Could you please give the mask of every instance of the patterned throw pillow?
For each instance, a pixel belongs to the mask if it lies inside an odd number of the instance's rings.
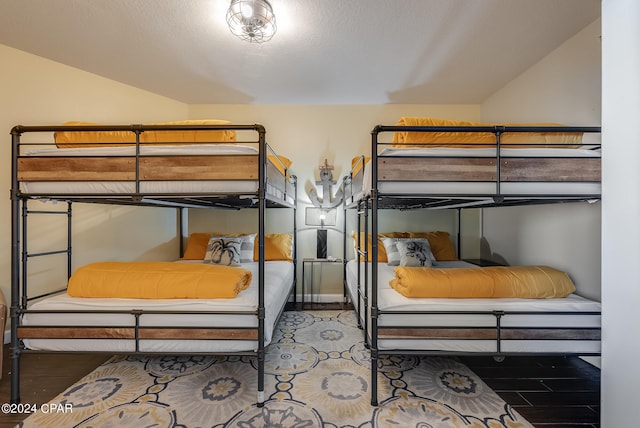
[[[431,267],[433,259],[428,239],[410,239],[408,240],[402,240],[395,243],[400,254],[400,266],[427,267]]]
[[[214,237],[216,236],[210,238],[208,243],[204,261],[207,263],[217,264],[231,266],[236,266],[240,264],[240,257],[242,245],[242,237]]]
[[[430,260],[429,266],[431,266],[433,261],[436,261],[431,251],[428,239],[424,238],[386,238],[385,236],[382,240],[387,256],[388,262],[386,263],[390,266],[401,266],[401,254],[398,247],[398,243],[403,242],[419,242],[426,246]]]

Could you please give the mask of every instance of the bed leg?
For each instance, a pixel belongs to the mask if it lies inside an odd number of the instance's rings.
[[[265,363],[265,354],[264,350],[258,352],[258,374],[257,397],[257,402],[256,404],[258,408],[264,407],[264,387],[265,367],[264,369]]]
[[[371,348],[371,406],[378,407],[377,384],[377,365],[378,359],[377,350]]]
[[[10,403],[15,404],[20,403],[20,348],[11,345],[10,359],[11,357],[11,378],[10,383],[11,387],[10,398]]]

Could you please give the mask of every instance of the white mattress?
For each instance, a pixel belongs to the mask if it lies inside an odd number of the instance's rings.
[[[235,144],[208,144],[176,145],[156,145],[144,144],[140,146],[140,155],[147,156],[162,156],[179,155],[183,154],[188,155],[205,155],[258,154],[257,148],[250,146]],[[21,155],[23,156],[62,156],[66,157],[71,156],[135,156],[136,150],[136,146],[121,146],[119,147],[99,147],[77,148],[47,148],[29,151]]]
[[[514,311],[541,312],[541,314],[510,314],[502,316],[501,325],[505,327],[600,327],[600,315],[552,315],[542,312],[601,312],[601,303],[573,294],[565,298],[545,299],[521,299],[517,298],[487,299],[406,298],[390,287],[389,281],[394,278],[393,267],[381,262],[378,266],[378,310],[433,311]],[[378,319],[378,326],[431,326],[452,327],[463,326],[480,327],[484,326],[493,327],[497,324],[493,314],[478,314],[464,313],[460,314],[442,315],[381,314]],[[385,340],[378,341],[378,349],[385,350],[401,349],[467,352],[496,352],[496,342],[491,340],[434,340],[426,339],[404,340]],[[591,354],[600,352],[600,341],[555,340],[551,341],[533,340],[529,341],[511,340],[503,340],[501,352],[525,352],[580,353]],[[357,264],[355,260],[350,260],[347,265],[346,278],[351,297],[356,296],[357,278]],[[469,267],[469,263],[461,262],[440,262],[437,267]],[[362,277],[364,279],[364,263],[361,263]]]
[[[252,281],[249,288],[240,292],[235,299],[164,299],[160,300],[101,298],[82,298],[72,297],[65,293],[40,300],[30,305],[29,310],[84,310],[95,311],[140,309],[142,310],[183,311],[187,314],[148,314],[140,317],[140,326],[196,327],[201,326],[232,327],[257,327],[258,323],[255,315],[232,314],[208,315],[188,314],[197,311],[253,311],[257,310],[258,294],[258,262],[241,264],[241,267],[252,271]],[[265,262],[265,345],[270,343],[279,312],[288,297],[293,280],[293,263],[285,261]],[[257,341],[223,340],[141,340],[140,350],[144,352],[243,352],[257,349]],[[134,326],[134,317],[129,314],[67,314],[57,313],[55,314],[26,314],[23,319],[23,325],[120,326]],[[134,340],[90,339],[25,339],[25,346],[29,349],[63,351],[98,351],[131,352],[135,350]]]
[[[258,191],[258,180],[190,180],[186,181],[140,181],[140,193],[159,195],[217,193],[254,194]],[[71,195],[82,194],[129,194],[136,193],[135,182],[127,181],[37,181],[33,182],[20,182],[21,192],[26,193],[44,195],[48,194],[52,195],[59,194]],[[259,153],[255,147],[229,144],[199,144],[195,145],[169,146],[156,146],[144,145],[140,147],[140,155],[147,156],[195,155],[232,155],[236,154],[255,155]],[[75,148],[65,149],[50,148],[30,151],[21,156],[45,156],[49,157],[70,156],[135,156],[135,147],[131,146],[119,147]],[[273,186],[267,184],[267,193],[279,199],[283,198],[282,192]]]
[[[447,196],[454,195],[492,195],[496,193],[496,182],[458,182],[444,181],[422,182],[403,182],[378,182],[378,189],[381,193],[398,194],[422,194]],[[514,195],[589,195],[601,193],[601,183],[577,182],[501,182],[500,187],[500,192],[503,196]],[[492,148],[465,149],[461,148],[384,148],[378,156],[482,157],[496,157],[496,150]],[[596,158],[600,157],[600,152],[595,150],[577,149],[542,148],[522,148],[516,149],[502,148],[500,152],[501,157],[575,157]],[[371,161],[365,164],[362,189],[354,189],[351,203],[369,195],[372,186],[371,179]]]

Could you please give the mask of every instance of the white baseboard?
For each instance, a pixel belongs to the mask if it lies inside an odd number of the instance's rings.
[[[342,303],[344,298],[342,294],[306,294],[304,299],[305,303]],[[296,297],[298,302],[302,301],[301,296],[303,295],[299,294]]]

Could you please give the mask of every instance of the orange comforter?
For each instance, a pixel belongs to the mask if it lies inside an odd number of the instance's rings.
[[[452,268],[446,269],[414,267],[401,267],[395,268],[396,278],[390,281],[390,286],[406,297],[418,298],[546,298],[565,297],[575,291],[575,286],[566,273],[546,266],[524,266],[469,268]]]
[[[208,264],[191,264],[168,262],[100,262],[86,265],[78,269],[70,278],[67,290],[68,294],[75,297],[159,299],[188,298],[208,299],[213,298],[234,298],[251,284],[252,272],[242,268]]]
[[[469,148],[495,147],[497,137],[492,133],[485,133],[458,131],[460,132],[396,132],[393,137],[394,147],[446,147]],[[529,132],[516,133],[512,132],[503,134],[501,138],[501,147],[508,147],[578,147],[582,140],[582,133],[571,133],[555,132],[551,133]],[[427,117],[403,117],[395,124],[399,126],[484,126],[493,127],[495,124],[451,120]],[[530,124],[502,124],[506,126],[559,126],[558,124],[546,123]]]

